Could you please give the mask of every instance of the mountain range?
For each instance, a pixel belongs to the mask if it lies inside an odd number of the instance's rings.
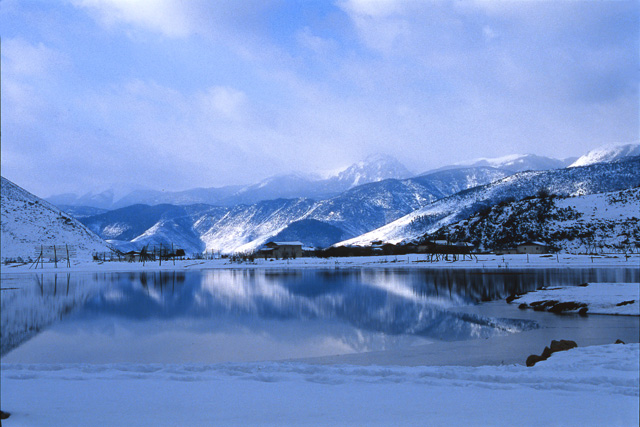
[[[407,168],[391,156],[376,154],[324,179],[309,174],[293,173],[271,177],[255,184],[242,186],[238,185],[207,188],[197,188],[181,191],[163,191],[144,189],[137,189],[118,196],[114,189],[77,195],[69,193],[51,196],[46,200],[65,209],[78,206],[105,209],[115,209],[136,204],[158,205],[162,204],[185,205],[204,203],[219,206],[234,206],[240,204],[252,204],[261,201],[282,198],[302,198],[323,199],[332,197],[356,186],[391,178],[398,179],[406,178],[413,175]]]
[[[620,191],[640,185],[638,146],[595,150],[575,160],[560,161],[533,155],[518,155],[470,161],[471,166],[447,167],[408,178],[409,171],[392,158],[375,156],[324,179],[314,179],[298,175],[271,179],[255,185],[232,189],[204,189],[163,195],[175,203],[135,204],[111,210],[88,206],[65,206],[79,222],[52,205],[33,196],[3,178],[3,258],[8,254],[33,252],[33,242],[46,240],[48,235],[58,233],[72,221],[79,234],[78,241],[92,240],[83,246],[88,250],[104,250],[110,245],[124,251],[148,245],[173,245],[191,253],[214,251],[226,253],[252,251],[269,241],[285,241],[298,240],[309,246],[324,247],[331,245],[366,245],[379,240],[394,243],[421,238],[442,228],[462,221],[491,207],[534,197],[541,191],[564,197]],[[218,191],[219,200],[244,200],[248,202],[232,204],[185,203],[194,200],[207,200],[213,190]],[[44,218],[38,232],[31,229],[40,217],[43,205],[64,224]],[[13,251],[10,246],[20,246],[20,235],[28,236],[21,250]],[[280,194],[292,195],[296,197],[276,197],[254,201],[259,198]],[[119,203],[131,196],[135,191],[120,198]],[[299,182],[287,187],[284,182]],[[32,225],[16,224],[22,220]]]
[[[409,179],[388,179],[354,187],[334,197],[317,201],[307,198],[265,200],[252,204],[241,204],[230,207],[201,204],[183,206],[167,205],[135,205],[80,219],[87,227],[119,248],[131,248],[131,242],[139,247],[146,245],[177,245],[189,253],[206,251],[235,252],[247,252],[252,251],[276,236],[295,236],[309,246],[326,246],[347,238],[354,237],[383,225],[443,197],[451,195],[463,190],[507,176],[506,172],[492,168],[481,167],[437,172]]]

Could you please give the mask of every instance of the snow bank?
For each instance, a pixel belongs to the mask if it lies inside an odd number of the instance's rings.
[[[2,365],[2,409],[12,413],[7,425],[254,425],[283,425],[300,424],[323,425],[552,425],[639,425],[639,344],[585,347],[553,354],[549,359],[529,368],[523,366],[441,367],[359,367],[342,365],[324,366],[293,363],[270,363],[193,365]]]
[[[590,283],[585,286],[578,286],[544,289],[527,293],[515,299],[514,303],[523,303],[530,304],[538,301],[553,300],[560,302],[574,302],[587,304],[589,314],[606,314],[629,315],[640,316],[640,283]]]
[[[112,262],[73,262],[71,268],[61,267],[56,269],[53,264],[45,264],[43,269],[38,268],[37,272],[65,273],[70,271],[75,272],[119,272],[142,271],[178,270],[229,269],[295,269],[318,268],[344,269],[365,267],[370,268],[411,268],[506,269],[553,268],[634,268],[640,265],[640,253],[626,256],[622,254],[593,256],[564,254],[552,255],[480,255],[472,259],[453,261],[442,260],[435,262],[427,262],[427,255],[419,254],[408,255],[328,258],[301,258],[289,260],[271,260],[257,259],[253,262],[231,262],[227,259],[207,260],[189,260],[165,261],[160,265],[158,261],[144,263]],[[28,265],[11,264],[1,266],[1,273],[35,273]]]

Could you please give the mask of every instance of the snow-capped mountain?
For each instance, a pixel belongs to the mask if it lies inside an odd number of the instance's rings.
[[[601,147],[590,151],[586,154],[580,157],[568,167],[574,167],[590,165],[592,164],[606,162],[614,162],[623,160],[629,157],[640,156],[640,144],[627,144],[623,145],[613,145]]]
[[[241,186],[226,186],[218,188],[197,188],[181,191],[136,190],[118,199],[111,205],[110,209],[115,209],[129,206],[137,204],[154,205],[168,204],[179,205],[204,204],[224,204],[223,201],[232,196],[244,187]]]
[[[407,168],[394,158],[387,155],[377,154],[368,157],[363,161],[353,164],[333,177],[328,181],[340,183],[345,189],[372,182],[376,182],[388,179],[401,179],[410,177],[412,174]]]
[[[75,247],[79,259],[90,259],[93,252],[102,252],[112,250],[105,241],[89,230],[81,223],[51,204],[37,197],[2,177],[1,184],[1,259],[14,259],[21,258],[25,260],[33,258],[36,251],[36,247],[42,245],[67,245]]]
[[[72,193],[67,193],[51,196],[45,199],[49,202],[59,207],[65,206],[70,207],[87,207],[103,209],[111,209],[116,201],[120,200],[127,195],[133,193],[143,193],[148,190],[136,184],[119,184],[107,189],[94,189],[83,194],[79,195]]]
[[[510,171],[513,173],[531,170],[547,170],[565,168],[575,160],[575,158],[566,159],[562,160],[548,157],[531,154],[514,154],[495,158],[480,158],[461,162],[439,168],[435,170],[444,170],[471,167],[490,167]]]
[[[81,219],[90,229],[120,248],[131,249],[130,243],[163,245],[178,244],[188,253],[200,252],[204,249],[223,252],[252,251],[270,239],[292,236],[309,246],[324,247],[341,240],[356,236],[384,225],[435,200],[474,186],[487,183],[506,176],[505,172],[490,168],[469,168],[452,171],[444,171],[405,180],[389,179],[355,187],[329,199],[317,201],[308,198],[270,200],[230,207],[215,207],[208,205],[177,206],[169,205],[149,206],[137,205]],[[312,226],[313,230],[302,231],[303,225]]]
[[[473,215],[468,219],[444,227],[424,237],[430,239],[440,239],[447,238],[453,241],[463,241],[472,243],[481,249],[496,250],[528,241],[539,241],[561,250],[584,253],[640,250],[640,186],[632,189],[613,192],[571,197],[541,197],[529,198],[519,201],[500,203]]]
[[[114,191],[110,189],[97,193],[89,192],[82,195],[78,195],[73,193],[67,193],[56,195],[46,198],[47,201],[57,206],[84,206],[93,208],[108,209],[114,204]]]
[[[615,191],[632,188],[640,185],[640,158],[635,157],[628,160],[615,163],[601,163],[588,166],[546,171],[536,171],[522,172],[483,186],[470,189],[432,203],[382,227],[352,239],[341,242],[339,245],[367,245],[375,241],[382,241],[394,243],[418,238],[428,233],[432,233],[445,226],[467,218],[475,213],[506,200],[518,200],[536,195],[541,190],[549,191],[552,195],[573,196]]]
[[[223,206],[234,206],[240,204],[253,204],[261,201],[282,198],[311,198],[316,200],[330,198],[358,185],[389,179],[404,179],[412,174],[392,156],[374,155],[324,179],[311,174],[295,173],[273,176],[251,185],[238,185],[215,188],[198,188],[181,191],[161,191],[145,189],[137,189],[126,193],[112,189],[101,192],[91,192],[84,195],[66,194],[52,196],[46,199],[56,205],[92,207],[106,209],[115,209],[138,204],[154,205],[165,204],[181,205],[204,204]]]

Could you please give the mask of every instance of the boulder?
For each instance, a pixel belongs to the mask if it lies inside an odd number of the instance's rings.
[[[550,346],[550,348],[551,352],[564,351],[577,347],[577,343],[573,341],[569,340],[559,340],[561,341],[552,340]]]
[[[586,304],[577,302],[570,301],[568,302],[561,302],[554,305],[550,307],[548,311],[558,314],[569,311],[575,311],[579,309],[583,308],[587,306]]]
[[[577,343],[575,341],[567,340],[552,340],[550,346],[544,348],[543,352],[540,356],[536,355],[530,355],[526,360],[526,366],[530,367],[535,365],[537,362],[548,359],[554,352],[561,351],[565,351],[577,347]]]
[[[506,298],[506,302],[509,303],[510,303],[514,300],[518,298],[518,295],[516,294],[511,294]]]
[[[538,362],[544,360],[546,360],[547,359],[543,357],[538,355],[530,355],[526,360],[526,365],[527,367],[531,367],[535,365]]]
[[[624,301],[617,304],[615,305],[618,306],[622,306],[631,304],[635,303],[635,300],[630,300],[628,301]]]

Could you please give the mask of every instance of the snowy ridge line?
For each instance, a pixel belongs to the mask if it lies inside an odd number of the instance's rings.
[[[112,249],[107,243],[77,220],[67,215],[58,208],[26,191],[5,178],[1,176],[1,252],[2,260],[21,258],[27,260],[34,257],[35,247],[67,244],[76,248],[77,259],[90,259],[93,252],[109,251]]]
[[[293,382],[303,382],[336,385],[355,383],[382,384],[393,383],[407,383],[434,386],[458,386],[508,390],[521,388],[562,390],[569,392],[586,392],[593,391],[630,396],[639,396],[639,374],[637,363],[640,357],[640,346],[636,344],[615,344],[578,348],[553,354],[549,359],[529,368],[522,365],[487,366],[471,367],[460,366],[414,367],[386,366],[318,365],[290,362],[199,364],[109,364],[103,365],[81,364],[2,364],[2,378],[13,380],[55,380],[59,381],[120,379],[140,381],[146,380],[191,382],[196,381],[248,381],[272,383]]]

